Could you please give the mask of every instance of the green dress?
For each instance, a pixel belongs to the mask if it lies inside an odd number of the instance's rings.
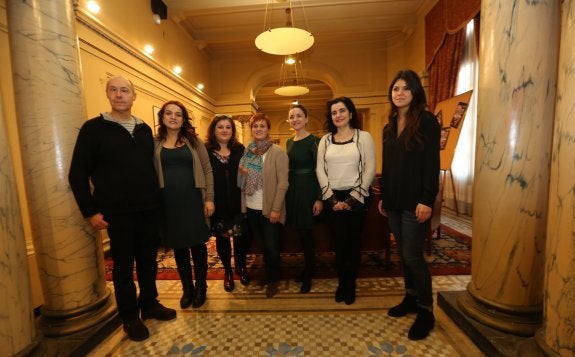
[[[209,239],[210,235],[204,214],[204,206],[201,191],[195,185],[192,154],[189,147],[185,145],[174,149],[162,148],[160,155],[164,179],[163,197],[164,211],[164,233],[167,246],[171,248],[180,248],[191,247],[203,244]]]
[[[316,166],[317,149],[320,139],[312,134],[301,140],[295,141],[292,138],[288,139],[286,146],[289,159],[289,186],[286,196],[286,225],[290,226],[297,229],[312,229],[314,224],[313,209],[313,205],[321,196],[320,190],[315,170]]]

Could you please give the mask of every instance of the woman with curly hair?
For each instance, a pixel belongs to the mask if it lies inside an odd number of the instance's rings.
[[[195,128],[191,124],[188,112],[183,104],[177,101],[167,101],[158,113],[159,125],[154,154],[154,161],[163,198],[164,237],[167,246],[173,248],[178,271],[182,283],[183,293],[180,303],[181,308],[186,308],[191,305],[196,308],[202,306],[206,301],[208,257],[206,243],[211,235],[209,228],[209,218],[214,212],[214,196],[212,170],[206,148],[195,132]],[[195,286],[193,280],[190,253],[194,264]]]

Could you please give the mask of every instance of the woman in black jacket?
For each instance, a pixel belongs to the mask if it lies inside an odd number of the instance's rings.
[[[227,115],[215,115],[208,129],[207,145],[214,178],[215,204],[216,210],[211,220],[212,224],[212,232],[216,239],[216,249],[225,269],[224,284],[225,291],[230,292],[235,288],[233,273],[231,266],[231,256],[232,252],[230,238],[233,237],[235,269],[242,285],[248,285],[250,281],[246,266],[246,255],[250,245],[244,230],[246,226],[241,209],[241,192],[237,184],[238,164],[244,152],[244,146],[236,140],[236,128],[231,116]]]
[[[417,340],[425,338],[434,326],[432,285],[430,273],[424,257],[424,245],[428,233],[433,204],[438,191],[440,162],[439,158],[440,126],[433,113],[426,110],[426,96],[419,77],[416,73],[410,70],[399,71],[391,83],[388,94],[391,101],[390,119],[383,132],[383,164],[382,168],[380,212],[388,217],[389,226],[396,240],[401,258],[403,269],[406,294],[402,302],[388,311],[388,316],[401,317],[411,313],[417,313],[417,317],[408,334],[408,339]]]

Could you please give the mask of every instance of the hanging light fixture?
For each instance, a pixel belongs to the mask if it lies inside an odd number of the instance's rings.
[[[301,59],[290,56],[296,60],[292,65],[286,63],[287,57],[282,63],[280,77],[280,86],[274,90],[274,93],[278,95],[296,97],[309,93],[309,89],[306,85],[305,80],[303,77],[303,69]]]
[[[289,0],[288,6],[285,10],[287,20],[286,27],[271,28],[271,14],[268,22],[268,12],[271,13],[272,9],[268,10],[270,2],[275,0],[267,0],[264,21],[264,29],[262,33],[256,37],[255,42],[256,47],[266,53],[277,55],[286,55],[300,53],[310,48],[314,42],[314,37],[309,31],[299,28],[293,26],[292,0]],[[303,5],[303,0],[300,0],[302,10],[306,24],[307,22]],[[280,0],[275,1],[284,2]]]

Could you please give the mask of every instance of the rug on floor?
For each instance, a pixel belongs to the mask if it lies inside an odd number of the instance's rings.
[[[425,255],[432,275],[471,275],[471,238],[450,227],[442,225],[440,231],[440,238],[432,241],[431,255]],[[391,261],[389,265],[385,264],[385,251],[364,251],[362,254],[359,277],[394,277],[402,275],[399,259],[393,238],[391,244]],[[172,250],[160,248],[158,252],[158,269],[157,280],[179,280]],[[324,252],[316,254],[316,268],[315,277],[320,278],[331,278],[336,277],[335,256],[334,252]],[[287,279],[296,277],[302,270],[304,261],[302,253],[283,253],[282,258],[282,278]],[[208,240],[208,279],[223,279],[224,270],[216,251],[215,238]],[[247,265],[251,275],[256,279],[264,275],[263,259],[260,254],[250,254],[247,258]],[[111,258],[105,260],[106,280],[111,280],[112,266]]]

